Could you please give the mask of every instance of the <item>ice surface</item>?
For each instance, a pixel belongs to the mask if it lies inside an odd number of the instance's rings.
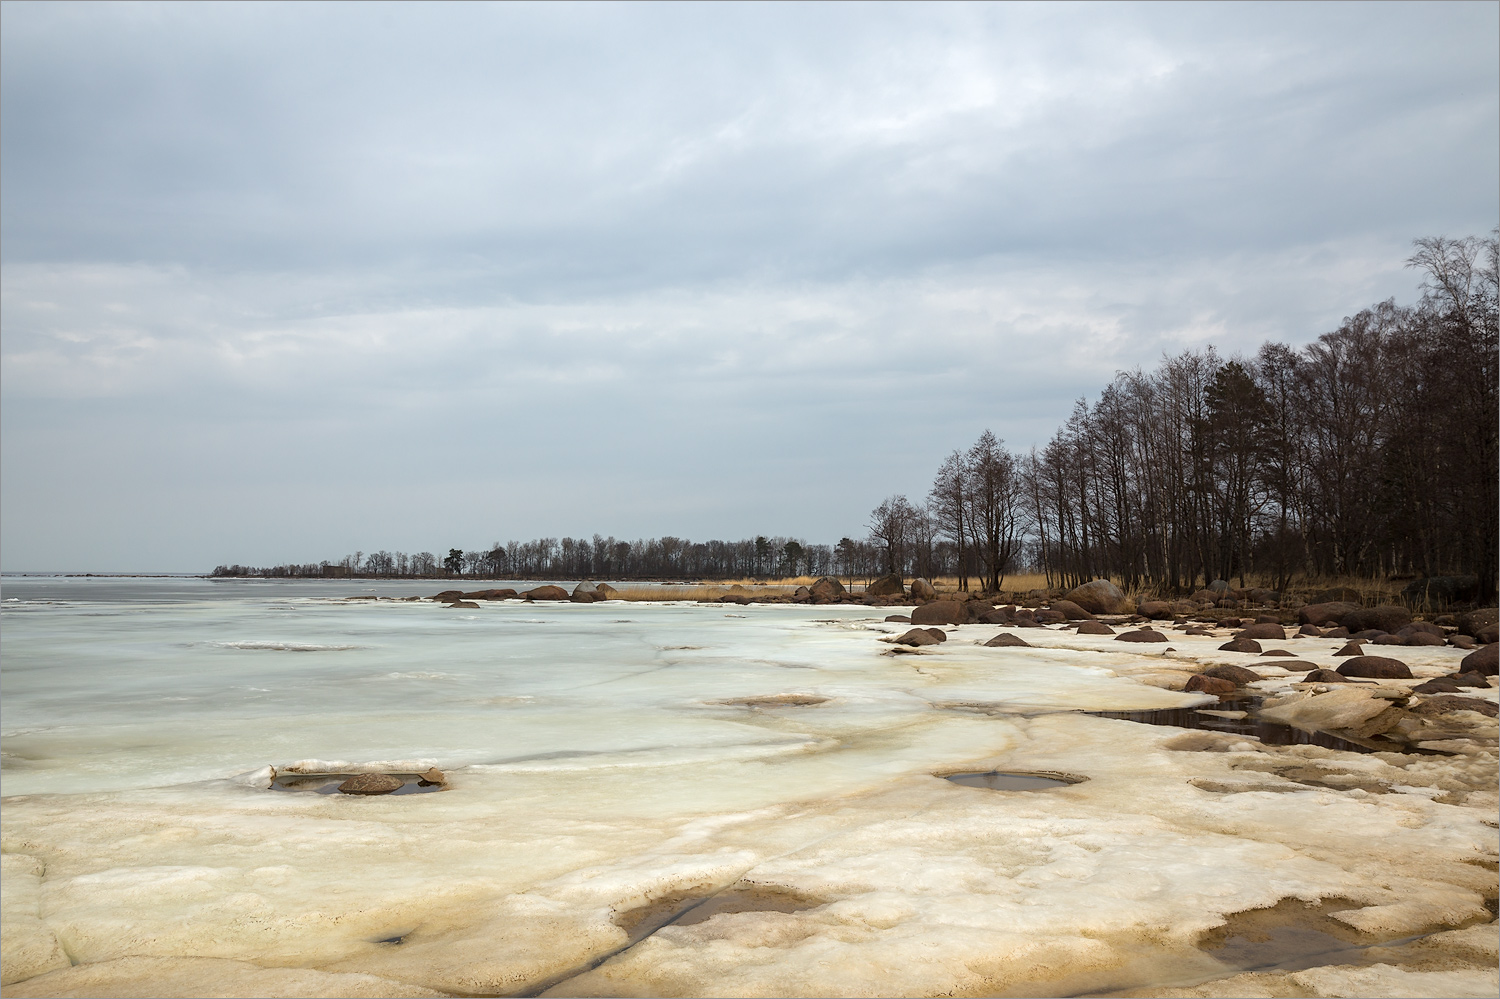
[[[1489,922],[1496,854],[1494,741],[1460,755],[1352,754],[1088,716],[1080,710],[1143,710],[1213,703],[1169,688],[1206,662],[1265,663],[1215,649],[1221,639],[1171,635],[1171,653],[1058,630],[1025,629],[1036,649],[982,647],[999,628],[966,625],[917,655],[883,656],[892,629],[864,607],[751,606],[487,603],[463,614],[430,603],[346,602],[292,583],[221,589],[178,581],[171,591],[53,587],[42,596],[6,584],[3,691],[5,967],[25,970],[15,995],[145,994],[141,981],[160,980],[157,993],[325,995],[468,994],[772,995],[1063,994],[1154,984],[1192,988],[1242,975],[1194,945],[1229,914],[1293,899],[1344,899],[1343,926],[1372,944]],[[376,798],[268,792],[269,769],[445,769],[449,785],[431,794]],[[963,771],[1071,772],[1089,781],[1043,791],[997,791],[956,785],[935,775]],[[1473,968],[1409,969],[1396,960],[1386,973],[1360,967],[1359,988],[1471,988]],[[1419,678],[1451,671],[1458,650],[1396,647]],[[1301,658],[1330,664],[1335,642],[1288,641]],[[737,900],[675,923],[670,916],[715,893]],[[1299,675],[1266,668],[1265,691],[1291,693]]]

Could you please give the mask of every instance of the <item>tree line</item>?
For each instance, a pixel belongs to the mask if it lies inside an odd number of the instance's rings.
[[[1386,301],[1363,310],[1301,349],[1269,341],[1252,356],[1223,358],[1211,347],[1167,357],[1153,370],[1120,372],[1092,405],[1082,399],[1049,442],[1024,453],[1011,453],[988,430],[970,449],[946,457],[922,506],[893,495],[872,512],[870,533],[891,572],[953,575],[992,590],[1018,565],[1044,572],[1051,583],[1068,587],[1098,576],[1173,593],[1216,580],[1255,577],[1283,590],[1295,576],[1472,577],[1475,598],[1494,600],[1500,559],[1500,369],[1497,365],[1500,289],[1500,235],[1487,239],[1420,238],[1408,263],[1424,272],[1422,300],[1410,307]]]
[[[1046,445],[1015,453],[987,429],[967,450],[955,450],[941,461],[927,496],[916,502],[894,494],[873,510],[863,536],[828,545],[783,536],[697,542],[671,536],[631,541],[599,536],[496,543],[481,551],[352,554],[339,562],[257,569],[219,566],[215,575],[675,579],[901,575],[956,578],[961,587],[995,591],[1016,571],[1044,573],[1049,585],[1070,586],[1102,576],[1131,587],[1183,593],[1216,579],[1257,580],[1284,590],[1296,576],[1474,576],[1475,597],[1492,602],[1500,569],[1500,237],[1499,229],[1487,238],[1419,238],[1407,263],[1424,274],[1417,304],[1375,303],[1301,348],[1269,341],[1251,356],[1223,357],[1212,347],[1167,356],[1154,369],[1120,372],[1092,404],[1082,398]]]

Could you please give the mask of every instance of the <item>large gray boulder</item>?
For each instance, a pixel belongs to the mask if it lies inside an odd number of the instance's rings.
[[[932,600],[936,595],[936,591],[932,584],[924,578],[918,578],[913,580],[910,586],[910,593],[913,598],[924,600]]]
[[[840,581],[834,578],[825,576],[817,580],[809,589],[812,602],[816,604],[824,604],[838,601],[846,596],[846,591]]]
[[[1070,601],[1091,614],[1106,614],[1129,613],[1133,611],[1134,607],[1121,590],[1110,581],[1103,579],[1097,579],[1075,588],[1066,594],[1064,599]]]

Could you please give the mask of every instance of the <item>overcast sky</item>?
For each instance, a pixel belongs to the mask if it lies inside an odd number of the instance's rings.
[[[0,566],[15,570],[208,570],[216,564],[333,560],[355,550],[435,551],[550,535],[733,537],[786,534],[821,543],[862,532],[871,508],[890,493],[924,496],[941,456],[991,428],[1015,450],[1046,442],[1080,395],[1093,398],[1115,373],[1194,346],[1251,352],[1268,337],[1301,345],[1371,302],[1416,299],[1419,276],[1402,266],[1414,236],[1485,234],[1500,220],[1500,5],[1468,4],[873,5],[89,4],[7,2],[0,6],[0,319],[3,323]]]

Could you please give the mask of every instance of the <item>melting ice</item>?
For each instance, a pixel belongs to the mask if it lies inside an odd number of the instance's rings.
[[[1212,653],[1215,641],[1173,637],[1176,661],[1093,637],[1029,629],[1035,649],[982,648],[995,629],[967,625],[922,655],[886,656],[884,612],[860,607],[485,603],[477,610],[347,596],[423,593],[420,584],[45,579],[5,581],[3,687],[5,972],[8,994],[122,994],[146,981],[161,994],[515,994],[602,995],[1045,994],[1210,982],[1238,972],[1194,944],[1228,915],[1291,900],[1341,899],[1340,924],[1370,944],[1484,926],[1495,887],[1494,751],[1433,759],[1279,746],[1089,716],[1082,711],[1195,707],[1213,699],[1167,689],[1160,677]],[[269,792],[250,774],[294,764],[446,770],[451,783],[440,793],[373,798]],[[999,791],[942,780],[955,771],[1058,772],[1090,778],[1046,791]],[[1451,959],[1443,988],[1494,988],[1494,976]],[[1399,649],[1429,675],[1450,670],[1454,649]],[[1288,767],[1325,771],[1333,787],[1288,781]],[[1428,974],[1408,962],[1390,974]]]

